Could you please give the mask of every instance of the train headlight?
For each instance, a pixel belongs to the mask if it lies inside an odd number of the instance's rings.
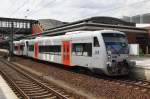
[[[111,59],[111,55],[108,55],[108,59]]]
[[[107,53],[108,61],[111,61],[111,51],[108,51]]]

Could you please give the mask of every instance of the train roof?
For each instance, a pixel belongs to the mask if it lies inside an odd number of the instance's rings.
[[[68,32],[64,35],[54,36],[47,36],[41,37],[43,36],[39,37],[34,38],[36,39],[32,39],[29,41],[38,41],[50,39],[52,40],[53,39],[59,39],[66,38],[66,36],[77,37],[88,36],[93,34],[94,33],[116,33],[125,34],[125,33],[119,31],[113,30],[98,30],[96,31],[80,31]],[[94,32],[92,33],[89,32]],[[85,34],[86,32],[86,36]]]
[[[93,32],[108,33],[112,32],[115,33],[119,33],[123,34],[125,33],[115,30],[98,30],[96,31],[91,31]],[[75,31],[71,32],[67,32],[65,35],[77,34],[81,33],[85,33],[92,32],[90,31]]]
[[[99,32],[104,33],[111,33],[109,32],[118,33],[125,34],[125,33],[115,30],[102,30]]]

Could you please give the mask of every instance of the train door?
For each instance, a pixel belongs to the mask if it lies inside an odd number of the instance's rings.
[[[70,41],[63,41],[63,48],[62,52],[63,50],[62,55],[62,61],[64,65],[70,65]]]
[[[21,43],[20,46],[20,55],[23,55],[24,47],[23,43]]]
[[[26,42],[25,46],[26,44],[25,51],[25,55],[28,56],[28,48],[29,50],[28,45],[29,45],[27,40]]]
[[[100,58],[100,46],[97,36],[94,36],[93,39],[93,50],[92,54],[93,52],[92,59],[92,63],[94,67],[98,64],[99,61],[101,61]]]
[[[34,46],[34,58],[38,59],[38,51],[39,51],[38,47],[38,43],[35,43]]]
[[[20,55],[20,44],[18,44],[18,55]]]

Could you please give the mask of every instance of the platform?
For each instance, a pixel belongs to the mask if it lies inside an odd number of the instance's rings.
[[[1,75],[0,78],[0,99],[18,99],[16,95],[15,94],[7,84],[6,82],[2,77]]]
[[[132,68],[131,72],[133,73],[129,74],[136,78],[145,79],[150,80],[150,57],[131,57],[130,59],[131,61],[135,61],[136,65]]]
[[[0,49],[0,52],[3,52],[8,53],[9,51],[5,49]]]

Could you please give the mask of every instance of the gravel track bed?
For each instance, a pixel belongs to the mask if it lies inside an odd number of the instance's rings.
[[[81,90],[88,94],[90,94],[98,98],[111,99],[150,99],[150,91],[149,93],[142,91],[136,89],[131,86],[127,86],[123,84],[121,85],[113,82],[109,82],[106,80],[102,80],[104,79],[97,78],[83,74],[73,72],[60,68],[59,68],[56,66],[50,66],[53,64],[45,64],[39,63],[35,61],[31,60],[33,59],[29,59],[17,57],[16,56],[15,61],[18,63],[33,69],[37,71],[42,73],[43,75],[47,75],[51,76],[56,79],[61,80],[70,86],[71,86],[79,90]]]

